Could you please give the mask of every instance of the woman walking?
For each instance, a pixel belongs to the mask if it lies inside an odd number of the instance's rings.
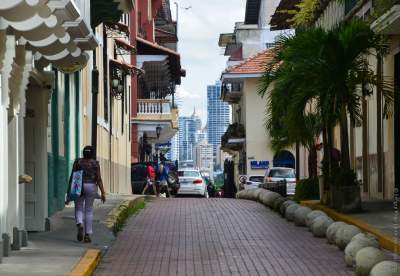
[[[83,150],[83,158],[79,158],[74,162],[71,177],[74,172],[81,171],[83,172],[82,179],[83,186],[81,196],[75,200],[75,218],[77,229],[77,240],[88,243],[92,242],[90,236],[93,232],[92,228],[93,220],[93,204],[95,199],[98,198],[98,187],[101,192],[101,199],[103,203],[106,201],[105,193],[101,176],[99,163],[95,159],[93,147],[87,145]],[[71,185],[71,179],[70,182],[68,194],[70,193]]]

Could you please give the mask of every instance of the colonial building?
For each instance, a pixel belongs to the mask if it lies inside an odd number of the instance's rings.
[[[268,24],[265,20],[269,18],[279,1],[252,1],[248,0],[246,6],[245,20],[235,24],[234,32],[221,34],[219,40],[219,46],[225,48],[224,55],[228,56],[227,68],[221,75],[222,86],[221,99],[230,104],[232,109],[232,123],[222,137],[221,149],[230,154],[234,165],[234,179],[237,185],[239,174],[256,175],[263,175],[268,168],[275,166],[296,167],[296,163],[292,148],[275,154],[271,148],[270,139],[265,127],[266,101],[258,93],[258,83],[265,69],[266,64],[272,60],[272,55],[269,48],[273,46],[274,38],[280,32],[270,32]]]
[[[20,247],[19,231],[43,231],[49,224],[47,218],[64,207],[66,189],[73,159],[79,157],[83,145],[91,143],[90,133],[85,131],[92,125],[92,87],[97,87],[96,81],[92,79],[93,59],[92,51],[99,45],[98,32],[91,31],[104,21],[118,23],[123,12],[133,8],[133,2],[123,0],[110,3],[100,0],[86,1],[80,0],[48,1],[6,0],[0,2],[0,71],[1,79],[0,124],[2,129],[0,136],[0,233],[10,236],[15,250]],[[114,11],[106,13],[104,9]]]
[[[137,9],[130,16],[135,19],[136,26],[131,29],[131,44],[136,46],[137,54],[131,62],[145,72],[132,80],[132,85],[134,96],[132,103],[132,147],[131,158],[132,162],[158,159],[157,144],[168,143],[178,130],[178,109],[174,99],[175,91],[175,86],[181,83],[181,78],[186,73],[181,69],[180,56],[176,51],[178,41],[176,23],[172,20],[169,0],[150,0],[148,1],[138,1]]]

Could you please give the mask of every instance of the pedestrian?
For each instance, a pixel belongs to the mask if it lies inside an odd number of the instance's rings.
[[[159,186],[159,190],[165,192],[167,197],[169,197],[170,196],[168,188],[168,170],[163,161],[159,166],[158,169]]]
[[[156,179],[156,175],[154,167],[152,166],[150,162],[147,162],[146,165],[146,185],[144,189],[142,194],[145,194],[148,189],[151,188],[152,188],[154,192],[155,193],[153,194],[158,196],[158,193],[156,187],[155,181]]]
[[[100,198],[103,203],[106,201],[106,198],[100,170],[100,165],[95,159],[94,150],[92,146],[85,146],[83,150],[83,158],[76,159],[73,165],[68,191],[68,195],[67,204],[70,200],[69,196],[71,191],[71,186],[72,176],[74,172],[82,171],[82,191],[80,197],[75,199],[75,220],[77,228],[77,240],[86,242],[90,244],[91,240],[90,236],[93,232],[92,226],[93,224],[93,203],[96,198]],[[98,195],[98,187],[101,192],[101,196]]]

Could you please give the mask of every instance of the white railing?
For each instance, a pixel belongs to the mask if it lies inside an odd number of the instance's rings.
[[[157,114],[164,115],[171,114],[171,105],[169,100],[161,99],[138,99],[138,114]]]

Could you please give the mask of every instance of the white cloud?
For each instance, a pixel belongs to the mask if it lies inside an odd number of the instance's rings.
[[[221,73],[225,67],[227,57],[221,56],[221,50],[218,46],[218,41],[220,33],[228,33],[233,31],[235,22],[239,22],[244,20],[246,0],[176,0],[181,8],[179,10],[179,26],[178,30],[179,44],[178,46],[182,61],[182,67],[187,70],[187,76],[182,79],[182,85],[177,88],[177,102],[180,108],[180,115],[185,116],[192,114],[195,107],[196,112],[200,117],[205,125],[207,118],[207,85],[216,83],[214,82],[220,78]],[[175,8],[174,1],[170,1],[172,13],[175,19]],[[187,10],[182,8],[192,6],[192,8]]]
[[[181,100],[192,99],[197,99],[201,97],[199,94],[193,93],[192,93],[188,91],[182,86],[177,86],[176,90],[176,94],[177,98]]]

